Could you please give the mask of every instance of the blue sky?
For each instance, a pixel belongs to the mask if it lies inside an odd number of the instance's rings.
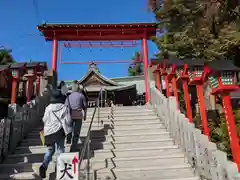
[[[153,14],[147,11],[147,0],[123,0],[119,1],[113,0],[67,0],[1,0],[0,5],[0,16],[3,21],[0,30],[0,46],[2,45],[13,50],[13,55],[16,61],[21,62],[25,62],[31,59],[34,61],[48,61],[48,67],[51,68],[52,46],[52,42],[46,42],[35,27],[45,21],[48,23],[95,23],[99,24],[104,23],[125,23],[148,22],[154,22],[155,20]],[[97,61],[104,60],[108,61],[112,60],[130,60],[136,51],[139,51],[141,47],[141,42],[136,48],[120,49],[122,48],[115,49],[109,48],[100,50],[99,48],[87,49],[83,49],[77,48],[63,51],[63,61]],[[80,79],[87,71],[87,65],[70,65],[60,64],[58,60],[58,71],[60,80],[67,80]],[[127,76],[127,69],[130,64],[106,64],[98,66],[102,74],[108,77],[114,77]],[[149,41],[149,58],[153,56],[153,54],[157,52],[155,45]],[[34,2],[38,4],[34,6]]]

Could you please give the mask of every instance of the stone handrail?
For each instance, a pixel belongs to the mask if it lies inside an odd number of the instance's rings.
[[[216,180],[240,180],[240,175],[237,168],[236,164],[232,162],[227,160],[227,156],[225,152],[218,150],[215,143],[209,142],[208,137],[202,134],[200,130],[195,128],[194,124],[190,123],[188,119],[178,110],[175,97],[171,97],[167,98],[153,86],[150,86],[150,102],[156,111],[159,117],[164,123],[166,127],[170,133],[175,142],[184,152],[186,158],[191,165],[195,169],[195,173],[201,177],[201,179]]]
[[[39,96],[35,99],[26,104],[22,107],[17,106],[19,105],[13,104],[9,105],[9,107],[8,118],[7,118],[0,120],[0,162],[8,155],[6,154],[13,152],[23,138],[28,134],[31,129],[37,126],[41,123],[41,120],[45,110],[45,108],[49,103],[49,94],[50,94],[49,90],[47,90],[44,92]]]

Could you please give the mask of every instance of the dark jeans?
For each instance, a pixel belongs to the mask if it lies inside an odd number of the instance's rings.
[[[70,151],[72,152],[76,151],[78,143],[80,136],[81,129],[82,125],[82,119],[73,119],[73,132],[69,135],[67,137],[67,143],[70,143],[72,140],[71,149]]]
[[[52,159],[53,154],[54,156],[55,151],[57,151],[57,156],[58,156],[62,153],[64,153],[64,144],[65,138],[61,138],[63,139],[58,139],[60,140],[54,143],[55,144],[50,145],[47,147],[47,151],[44,156],[43,165],[47,170],[49,164]]]

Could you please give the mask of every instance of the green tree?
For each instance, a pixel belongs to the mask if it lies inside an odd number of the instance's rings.
[[[9,49],[7,49],[3,48],[5,49],[0,49],[0,64],[3,65],[10,63],[11,63],[15,62],[11,54],[13,52]]]
[[[181,58],[195,58],[193,57],[201,58],[208,61],[223,56],[235,59],[240,55],[239,48],[240,42],[239,40],[240,36],[239,31],[240,27],[239,20],[240,15],[239,12],[239,6],[238,1],[228,0],[217,1],[213,0],[209,1],[205,0],[198,0],[194,1],[188,0],[165,0],[157,11],[155,11],[156,19],[159,20],[159,27],[163,29],[165,32],[160,38],[153,38],[161,52],[165,54],[173,54]],[[148,0],[151,1],[155,0]]]
[[[137,51],[132,59],[133,61],[132,65],[129,66],[128,70],[128,74],[129,76],[133,76],[142,75],[143,73],[143,64],[144,63],[140,62],[141,56],[142,55],[138,52]]]
[[[133,67],[130,65],[128,69],[128,76],[135,76],[136,75]]]

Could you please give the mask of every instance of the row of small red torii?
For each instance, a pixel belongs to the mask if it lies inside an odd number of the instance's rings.
[[[37,97],[40,93],[40,87],[41,77],[44,77],[44,71],[48,70],[47,69],[47,63],[45,62],[35,62],[31,63],[19,63],[8,65],[7,64],[6,70],[11,73],[8,74],[11,75],[12,81],[11,100],[11,104],[12,104],[16,103],[17,94],[19,87],[18,88],[19,83],[22,79],[20,78],[25,77],[27,78],[27,85],[26,90],[27,88],[26,99],[26,103],[27,103],[32,100],[31,99],[33,94],[33,87],[35,79],[36,81],[36,95]]]
[[[203,92],[203,84],[211,77],[216,77],[218,85],[215,87],[212,86],[212,95],[221,95],[223,101],[223,105],[230,141],[231,150],[233,155],[234,162],[237,164],[240,170],[240,147],[233,114],[232,109],[230,93],[239,89],[239,87],[237,84],[237,74],[240,70],[239,68],[233,65],[231,61],[223,60],[216,61],[211,63],[205,64],[201,61],[185,60],[186,61],[174,60],[164,60],[156,61],[156,68],[154,72],[156,73],[156,86],[159,91],[161,91],[161,76],[164,78],[166,87],[166,95],[167,97],[171,96],[169,85],[170,82],[172,85],[173,95],[175,96],[179,110],[180,110],[180,105],[178,96],[178,92],[177,81],[181,80],[183,88],[185,105],[186,107],[186,114],[190,122],[192,123],[192,111],[188,89],[188,85],[196,85],[198,99],[202,122],[203,132],[210,139],[210,135],[207,118]],[[228,80],[226,84],[224,79],[227,75]],[[220,68],[216,67],[220,65]]]

